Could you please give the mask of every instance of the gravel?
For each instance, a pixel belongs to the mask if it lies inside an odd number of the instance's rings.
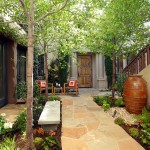
[[[138,122],[136,118],[135,120],[135,115],[134,114],[130,114],[130,113],[126,111],[125,107],[113,107],[108,110],[104,112],[106,112],[106,113],[114,118],[114,120],[119,117],[123,118],[125,120],[125,124],[132,125],[136,125]]]

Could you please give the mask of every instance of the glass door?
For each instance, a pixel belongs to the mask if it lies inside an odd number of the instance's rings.
[[[6,70],[4,66],[5,65],[6,67],[5,60],[5,50],[4,52],[5,46],[4,48],[4,43],[0,41],[0,107],[6,104]]]

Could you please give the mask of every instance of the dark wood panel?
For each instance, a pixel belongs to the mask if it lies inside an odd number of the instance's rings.
[[[83,56],[78,56],[78,79],[79,87],[91,87],[92,85],[92,56],[90,55],[81,55]]]

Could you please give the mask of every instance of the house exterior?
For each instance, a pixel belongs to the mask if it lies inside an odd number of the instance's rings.
[[[79,87],[90,88],[96,88],[102,90],[107,89],[107,77],[105,71],[105,61],[103,56],[99,54],[95,54],[91,52],[88,52],[85,54],[80,53],[76,51],[73,52],[73,56],[70,60],[70,73],[69,78],[73,78],[77,79]]]
[[[0,107],[1,107],[7,104],[12,104],[16,103],[16,90],[15,92],[16,86],[18,81],[26,81],[26,53],[27,49],[26,47],[19,44],[18,44],[16,40],[13,40],[11,31],[10,32],[10,36],[9,33],[6,31],[5,30],[6,28],[3,29],[3,26],[5,26],[5,23],[0,25],[0,34]],[[18,24],[14,23],[10,23],[9,26],[9,30],[10,30],[14,31],[18,34],[15,35],[20,38],[21,38],[21,36],[26,34],[24,30],[22,30],[20,26]],[[4,20],[4,22],[7,21],[11,21],[4,18],[6,17],[1,16]]]

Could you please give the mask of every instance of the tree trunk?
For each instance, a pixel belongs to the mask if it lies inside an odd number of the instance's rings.
[[[44,62],[45,66],[45,73],[46,83],[46,87],[45,91],[46,101],[48,101],[48,62],[47,58],[48,60],[47,56],[46,45],[44,42],[44,55],[45,59],[44,57],[45,64]]]
[[[112,61],[113,65],[113,69],[112,80],[112,99],[114,100],[115,93],[115,89],[116,77],[116,58],[117,57],[113,56],[113,63]]]
[[[26,145],[25,150],[31,150],[33,145],[32,142],[33,142],[33,138],[32,123],[33,114],[32,110],[33,106],[33,58],[34,42],[34,0],[30,0],[30,11],[28,19],[28,42],[27,59],[27,116],[26,133]]]

